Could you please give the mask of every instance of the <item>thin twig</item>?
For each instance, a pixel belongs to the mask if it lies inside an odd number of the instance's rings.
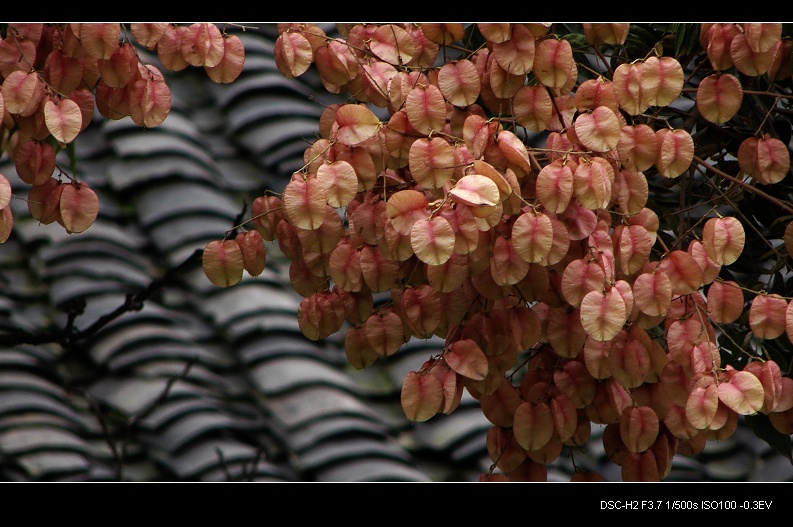
[[[755,194],[765,199],[793,215],[793,208],[792,208],[782,201],[747,183],[716,168],[697,156],[693,156],[693,161],[704,167],[708,170],[739,185],[746,190]]]

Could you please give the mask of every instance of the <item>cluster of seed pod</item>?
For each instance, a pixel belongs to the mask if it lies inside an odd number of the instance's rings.
[[[464,50],[469,29],[461,24],[352,24],[339,26],[342,37],[330,37],[314,24],[282,24],[275,48],[277,66],[286,77],[297,77],[314,64],[327,91],[350,93],[351,101],[326,108],[319,123],[320,137],[305,150],[303,169],[294,174],[280,195],[261,196],[254,204],[250,231],[277,243],[291,262],[290,281],[302,297],[297,320],[308,339],[324,339],[349,324],[344,344],[350,362],[360,369],[396,353],[410,338],[442,337],[445,349],[406,376],[401,392],[404,413],[415,422],[455,410],[465,389],[478,400],[493,426],[487,444],[498,472],[483,479],[535,477],[567,447],[586,443],[592,423],[605,424],[604,445],[626,480],[663,480],[676,453],[697,453],[708,439],[728,438],[742,415],[765,413],[783,435],[793,432],[793,382],[775,362],[757,357],[741,370],[722,363],[716,336],[720,324],[734,323],[746,308],[742,288],[718,275],[741,256],[747,235],[739,218],[712,213],[669,248],[659,236],[660,220],[650,204],[648,179],[675,182],[700,162],[690,130],[653,116],[653,110],[675,104],[687,83],[682,66],[675,57],[654,55],[621,64],[607,75],[579,82],[573,47],[546,24],[477,24],[474,29],[485,44],[435,64],[449,49]],[[734,74],[790,76],[790,49],[779,24],[701,24],[701,41],[712,64],[694,91],[700,117],[716,126],[731,119],[740,108],[744,90]],[[791,168],[787,148],[778,138],[762,135],[745,139],[736,155],[741,171],[762,185],[779,182]],[[757,293],[751,301],[748,320],[757,338],[793,337],[793,309],[785,298]],[[206,248],[208,277],[222,286],[240,281],[246,249],[236,240]],[[589,47],[622,46],[630,24],[583,24]],[[547,134],[543,148],[529,146],[521,130]],[[374,302],[377,293],[389,293],[389,302]]]

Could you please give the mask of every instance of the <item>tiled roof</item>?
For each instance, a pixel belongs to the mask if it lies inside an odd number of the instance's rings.
[[[112,122],[97,118],[76,142],[77,175],[99,193],[101,206],[98,221],[82,234],[69,235],[58,225],[41,225],[30,217],[24,199],[13,199],[14,231],[0,252],[0,343],[22,334],[60,333],[71,322],[82,332],[122,305],[130,308],[84,340],[53,342],[44,339],[0,347],[0,481],[409,481],[475,481],[490,465],[484,438],[491,425],[467,393],[456,412],[413,425],[402,413],[398,394],[405,374],[442,348],[440,339],[412,341],[393,357],[358,372],[346,362],[342,333],[317,343],[302,337],[295,314],[301,297],[289,286],[288,263],[275,242],[269,242],[266,272],[225,290],[215,287],[205,278],[195,252],[227,232],[265,189],[281,190],[315,135],[322,107],[335,101],[310,73],[289,81],[277,71],[272,54],[276,34],[273,23],[240,33],[246,48],[246,69],[233,85],[215,85],[200,71],[184,70],[170,79],[174,108],[161,127],[144,130],[127,119]],[[793,481],[792,466],[741,425],[733,438],[711,445],[696,457],[677,456],[669,481]],[[601,428],[593,427],[591,443],[573,458],[578,466],[602,471],[607,480],[619,480],[619,468],[610,464],[600,441]],[[567,481],[574,468],[565,454],[548,469],[548,480]],[[0,171],[11,181],[17,197],[28,193],[7,158],[0,165]],[[149,287],[151,292],[140,305],[132,301]]]

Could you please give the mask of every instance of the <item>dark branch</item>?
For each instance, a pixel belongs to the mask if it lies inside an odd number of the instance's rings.
[[[127,312],[138,311],[143,308],[143,303],[150,298],[157,292],[172,283],[177,275],[191,267],[200,263],[203,249],[196,249],[191,255],[178,265],[167,270],[163,276],[153,281],[143,290],[136,293],[131,293],[126,296],[125,302],[109,313],[105,314],[84,330],[77,329],[74,325],[76,318],[83,313],[85,306],[85,300],[81,298],[68,303],[65,307],[68,317],[65,327],[34,332],[18,329],[0,334],[0,346],[8,347],[23,344],[32,344],[57,343],[65,348],[69,348],[76,342],[90,338],[109,323]]]

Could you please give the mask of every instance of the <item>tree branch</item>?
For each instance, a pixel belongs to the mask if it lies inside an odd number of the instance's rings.
[[[765,199],[793,215],[793,209],[784,202],[749,184],[716,168],[697,156],[693,156],[693,161],[714,173],[737,184],[746,190],[755,194]]]
[[[109,323],[127,312],[138,311],[143,308],[143,303],[161,289],[170,284],[178,274],[195,265],[199,264],[201,260],[203,249],[196,249],[191,255],[178,265],[167,270],[163,276],[153,281],[142,291],[128,294],[124,303],[111,312],[104,315],[84,330],[75,329],[74,323],[77,317],[83,313],[86,303],[84,298],[75,299],[66,306],[68,317],[65,327],[35,332],[19,329],[10,331],[0,334],[0,346],[8,347],[23,344],[32,344],[57,343],[67,349],[76,342],[90,338]]]

